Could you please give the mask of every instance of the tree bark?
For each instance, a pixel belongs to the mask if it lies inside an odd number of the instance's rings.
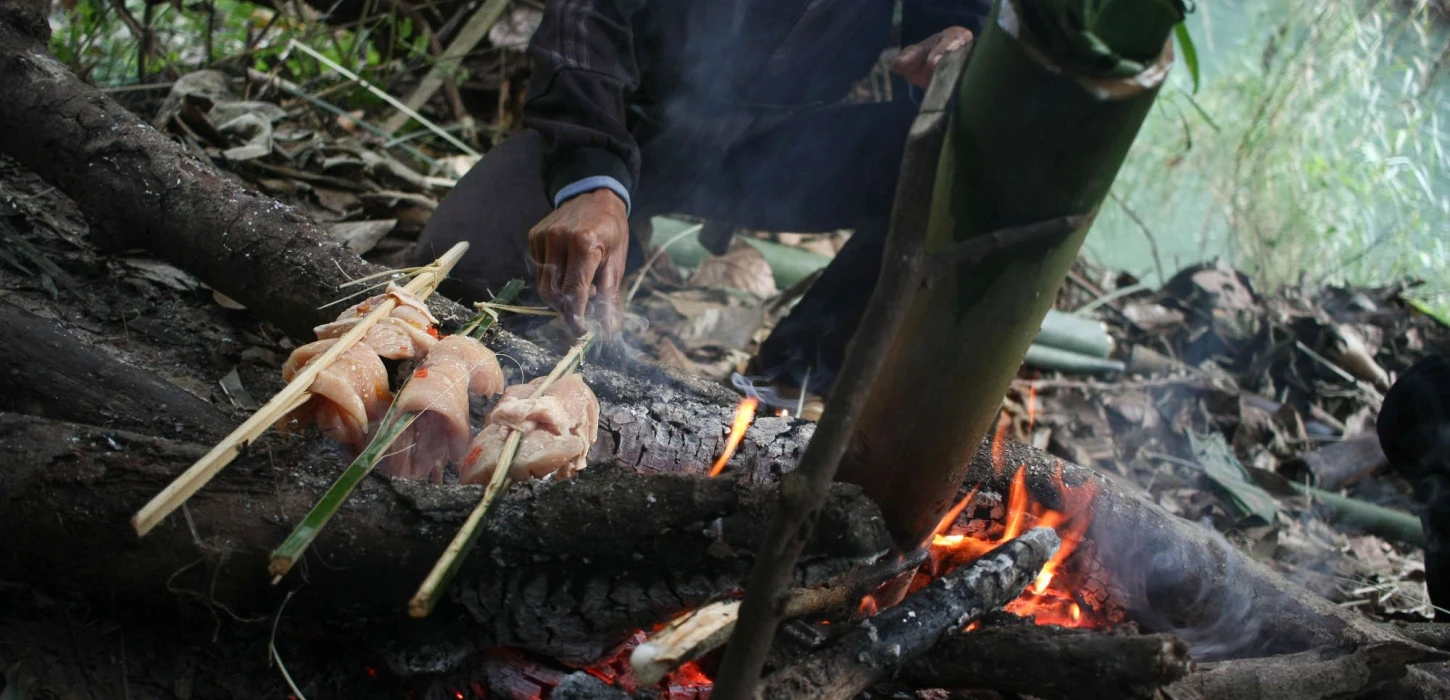
[[[15,411],[63,420],[138,431],[154,435],[194,435],[220,438],[230,430],[232,420],[216,407],[145,370],[120,361],[66,333],[60,325],[27,312],[7,302],[0,302],[0,366],[7,368],[0,372],[0,411]]]
[[[1390,692],[1381,685],[1404,678],[1407,673],[1407,665],[1443,659],[1444,653],[1426,654],[1421,650],[1393,642],[1383,642],[1350,648],[1325,648],[1295,654],[1229,661],[1206,665],[1203,669],[1173,684],[1169,689],[1173,696],[1185,700],[1312,700],[1331,697],[1360,697],[1375,690],[1369,697],[1423,697],[1402,686],[1398,692]]]
[[[0,472],[0,530],[18,535],[0,539],[0,568],[11,582],[31,583],[51,592],[114,595],[137,605],[196,591],[203,600],[244,612],[275,611],[280,591],[268,586],[268,554],[340,471],[344,459],[313,441],[262,440],[220,479],[217,487],[201,491],[182,512],[139,543],[125,525],[133,509],[203,453],[206,446],[32,417],[0,414],[0,440],[9,455]],[[517,645],[567,660],[592,661],[623,636],[741,587],[775,503],[774,488],[740,478],[705,479],[693,474],[644,474],[620,465],[600,465],[569,482],[521,485],[506,496],[453,592],[479,624],[484,643]],[[318,596],[304,596],[289,606],[289,614],[329,617],[398,612],[479,496],[478,486],[445,486],[378,478],[366,480],[316,543],[302,578]],[[890,546],[876,509],[855,487],[839,485],[822,513],[824,528],[793,577],[799,586],[820,585],[875,559]]]
[[[1184,676],[1191,665],[1187,645],[1172,635],[1142,635],[1025,625],[988,628],[949,638],[937,646],[924,658],[905,666],[900,677],[905,683],[925,688],[977,689],[1026,695],[1046,700],[1143,699],[1156,698],[1160,689]]]

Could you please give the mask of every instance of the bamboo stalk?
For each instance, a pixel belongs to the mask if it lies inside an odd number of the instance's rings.
[[[398,302],[390,297],[361,320],[326,351],[309,364],[266,404],[210,451],[174,480],[133,516],[132,524],[138,536],[144,536],[213,478],[249,444],[276,422],[310,398],[309,390],[314,380],[339,357],[364,337],[368,330],[390,314]],[[468,243],[460,242],[415,277],[403,290],[422,296],[430,294],[466,252]]]
[[[447,586],[474,545],[481,525],[502,491],[506,490],[512,482],[508,475],[522,437],[519,431],[511,430],[507,438],[495,468],[480,500],[408,604],[410,617],[421,619],[430,614],[435,606],[439,595]],[[534,396],[542,395],[559,379],[578,366],[595,336],[592,332],[580,337],[535,391]]]
[[[373,439],[364,451],[355,458],[281,545],[272,552],[269,570],[273,577],[272,584],[277,585],[296,563],[364,477],[375,469],[391,446],[420,414],[412,411],[395,414],[396,397]],[[464,326],[464,333],[481,340],[494,323],[497,316],[487,312],[481,312],[475,320]],[[515,298],[524,286],[522,280],[511,280],[494,299],[506,303]]]

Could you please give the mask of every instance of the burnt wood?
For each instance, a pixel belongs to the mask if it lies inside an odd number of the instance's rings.
[[[991,627],[945,639],[925,657],[904,667],[900,677],[903,682],[921,688],[978,689],[1020,694],[1049,700],[1146,699],[1158,697],[1160,689],[1188,674],[1191,661],[1186,643],[1172,635],[1142,635],[1022,624],[1008,627]]]
[[[345,465],[343,457],[311,440],[262,439],[217,483],[199,493],[184,510],[139,542],[125,525],[131,511],[207,450],[207,446],[27,416],[0,414],[0,438],[8,457],[0,469],[0,531],[24,534],[0,540],[0,568],[6,579],[56,593],[114,596],[151,613],[178,599],[197,599],[244,614],[271,614],[288,586],[302,588],[287,614],[320,620],[402,614],[402,606],[480,495],[478,486],[441,486],[377,477],[365,480],[282,590],[268,585],[267,556]],[[520,646],[566,660],[590,661],[629,634],[740,588],[775,504],[774,488],[744,479],[637,473],[619,465],[601,465],[566,483],[525,484],[508,492],[452,592],[476,621],[481,643]],[[836,486],[822,514],[826,526],[809,546],[793,581],[800,586],[820,585],[873,560],[890,546],[878,512],[855,486]]]
[[[830,647],[766,678],[755,695],[762,700],[787,700],[797,698],[828,699],[849,699],[896,672],[901,665],[925,654],[948,636],[963,631],[968,624],[1016,599],[1056,551],[1061,542],[1053,530],[1039,527],[997,548],[972,564],[957,568],[904,599],[900,604],[869,618]]]
[[[142,368],[125,363],[67,333],[60,324],[29,313],[8,302],[0,301],[0,368],[0,411],[13,411],[90,424],[128,429],[155,435],[186,435],[219,439],[233,428],[233,421],[217,407]]]

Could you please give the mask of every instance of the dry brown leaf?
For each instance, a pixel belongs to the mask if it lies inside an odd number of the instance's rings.
[[[738,289],[748,292],[762,299],[774,296],[777,291],[774,276],[769,264],[759,250],[739,238],[733,241],[726,255],[708,257],[701,263],[690,280],[691,285],[705,287],[722,287]]]

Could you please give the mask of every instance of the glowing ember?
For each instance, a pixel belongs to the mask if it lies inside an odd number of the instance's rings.
[[[1052,483],[1063,496],[1068,513],[1048,508],[1032,499],[1026,484],[1026,468],[1021,468],[1014,474],[1006,501],[1005,523],[1000,535],[994,537],[947,534],[977,493],[977,486],[949,512],[937,529],[931,547],[938,574],[973,561],[1032,527],[1052,527],[1059,533],[1062,543],[1057,552],[1025,592],[1005,608],[1009,612],[1025,617],[1033,617],[1038,624],[1049,624],[1067,627],[1094,627],[1102,625],[1092,614],[1085,614],[1081,600],[1073,594],[1070,581],[1060,574],[1062,566],[1078,547],[1091,520],[1090,507],[1097,490],[1091,486],[1074,489],[1065,486],[1060,463],[1052,476]]]
[[[759,400],[753,397],[742,400],[738,408],[724,451],[716,461],[709,472],[709,476],[713,477],[721,473],[742,440],[746,431],[754,417]]]
[[[995,475],[1000,476],[1002,471],[1005,460],[1004,452],[1008,429],[1012,423],[1010,418],[1005,412],[1000,414],[997,428],[992,441],[992,462]]]

